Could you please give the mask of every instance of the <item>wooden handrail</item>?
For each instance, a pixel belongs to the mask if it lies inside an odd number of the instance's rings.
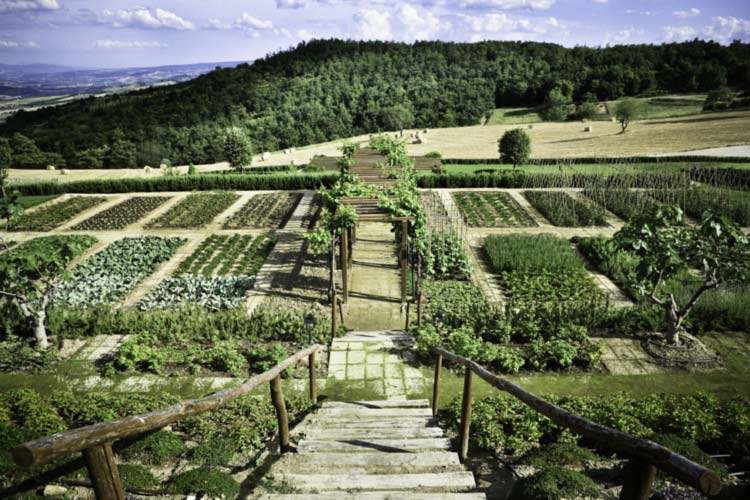
[[[436,370],[436,381],[439,376],[439,366],[444,359],[463,366],[468,371],[464,381],[471,379],[469,373],[474,373],[491,385],[510,394],[557,424],[573,431],[603,447],[624,455],[639,464],[646,465],[640,477],[651,477],[645,490],[650,491],[650,481],[653,481],[653,467],[657,468],[708,496],[717,494],[721,488],[721,480],[715,472],[654,442],[636,437],[630,434],[604,426],[572,413],[533,394],[504,378],[493,373],[471,360],[440,348],[434,348],[437,355]],[[462,433],[461,439],[462,445],[468,438],[470,412],[467,408],[463,408],[461,425]],[[623,488],[623,494],[629,498],[643,498],[643,488],[634,488],[631,484]],[[464,407],[472,398],[464,394]],[[438,402],[434,399],[432,403],[435,412]],[[640,491],[631,496],[629,492],[636,490]],[[471,384],[465,381],[465,387],[471,388]]]
[[[161,428],[176,422],[220,407],[243,395],[247,394],[260,385],[278,379],[284,371],[306,357],[314,359],[314,354],[324,346],[314,345],[296,353],[266,372],[252,377],[239,386],[223,390],[202,398],[184,401],[164,409],[140,415],[124,417],[114,421],[94,424],[86,426],[21,444],[12,450],[13,458],[18,465],[29,467],[47,463],[56,458],[73,453],[103,447],[108,447],[112,442]],[[311,387],[311,395],[315,395],[315,389]],[[309,370],[315,370],[312,365]]]

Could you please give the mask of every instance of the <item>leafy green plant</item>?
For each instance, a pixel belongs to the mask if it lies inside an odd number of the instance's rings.
[[[265,193],[255,195],[237,212],[230,217],[224,224],[224,229],[257,228],[278,228],[284,225],[289,219],[302,197],[301,193]]]
[[[210,222],[239,198],[237,194],[224,191],[218,191],[207,193],[193,193],[158,218],[148,223],[146,227],[151,228],[195,228],[204,226]]]
[[[210,277],[187,275],[165,279],[138,302],[137,307],[142,310],[159,309],[183,306],[187,304],[195,304],[213,311],[238,307],[246,300],[247,292],[252,289],[255,281],[254,277],[246,276],[214,276]]]
[[[125,489],[152,489],[158,486],[160,482],[149,469],[139,464],[118,464],[117,466],[119,474]]]
[[[532,227],[537,225],[533,218],[514,200],[507,193],[499,192],[454,192],[453,196],[462,213],[471,227]]]
[[[511,498],[529,500],[557,500],[561,498],[569,498],[586,497],[597,498],[601,496],[601,488],[590,478],[583,473],[557,466],[550,466],[531,476],[522,478],[514,485]]]
[[[123,456],[130,460],[137,460],[152,465],[164,465],[172,462],[179,458],[185,451],[185,446],[182,440],[177,434],[163,430],[158,430],[147,435],[137,441],[123,452]]]
[[[561,272],[567,272],[580,273],[586,271],[583,262],[577,257],[568,240],[552,235],[492,235],[485,239],[484,250],[496,272],[514,271],[537,274],[547,271],[554,273]]]
[[[91,196],[75,196],[59,202],[48,205],[32,212],[28,212],[16,218],[9,228],[12,231],[48,231],[57,227],[81,213],[98,205],[106,201],[107,198]]]
[[[72,230],[107,230],[122,229],[131,224],[136,222],[163,204],[171,198],[160,196],[142,196],[130,198],[116,205],[98,213],[74,226]]]
[[[524,195],[535,208],[555,226],[574,227],[593,225],[606,225],[604,209],[592,202],[588,202],[573,198],[566,193],[555,191],[525,191]]]
[[[174,493],[189,494],[202,493],[210,497],[219,498],[236,498],[240,492],[240,485],[230,474],[222,471],[202,468],[197,468],[178,473],[171,477],[166,484],[167,491]]]

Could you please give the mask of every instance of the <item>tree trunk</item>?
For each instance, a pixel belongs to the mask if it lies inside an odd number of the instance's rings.
[[[681,316],[675,302],[673,300],[669,300],[664,303],[665,313],[665,320],[666,326],[665,337],[668,343],[675,345],[679,345],[682,320],[685,315]]]
[[[46,350],[49,346],[48,338],[45,324],[46,314],[43,310],[39,312],[35,313],[32,320],[33,326],[34,335],[38,348],[42,350]]]

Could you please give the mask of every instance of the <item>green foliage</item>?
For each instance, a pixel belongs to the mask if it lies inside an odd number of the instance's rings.
[[[160,482],[148,468],[138,464],[118,464],[117,466],[119,474],[125,489],[152,489],[158,486]]]
[[[46,206],[32,212],[26,213],[16,219],[10,226],[10,231],[48,231],[53,229],[81,213],[106,201],[107,198],[91,196],[75,196],[65,200]]]
[[[158,430],[147,435],[137,441],[123,452],[123,457],[129,460],[137,460],[144,463],[152,465],[163,465],[174,463],[185,451],[185,446],[181,438],[174,433],[162,430]]]
[[[703,451],[694,441],[672,434],[660,434],[655,436],[652,440],[687,458],[715,472],[725,480],[728,476],[728,471],[726,466]],[[659,470],[657,473],[663,477],[666,475]]]
[[[210,497],[231,499],[237,497],[240,492],[240,484],[228,473],[216,470],[201,468],[197,468],[176,474],[170,478],[166,485],[166,490],[173,493],[190,494],[201,493]]]
[[[115,242],[77,266],[72,275],[72,279],[62,283],[56,288],[54,296],[56,302],[61,305],[84,308],[96,305],[116,302],[129,293],[146,277],[152,273],[160,264],[168,260],[173,254],[186,240],[177,237],[167,238],[152,236],[144,236],[133,238],[124,238]]]
[[[445,232],[431,232],[429,236],[429,243],[424,254],[423,268],[426,275],[434,279],[468,279],[474,272],[463,240],[453,232]]]
[[[597,455],[588,449],[581,447],[574,443],[564,442],[557,442],[544,447],[535,449],[524,455],[521,460],[522,463],[531,465],[538,469],[543,469],[554,466],[575,466],[580,467],[589,461],[593,461],[597,459]]]
[[[572,101],[571,95],[572,89],[570,82],[565,82],[561,85],[558,85],[551,89],[545,98],[544,103],[544,108],[541,114],[542,118],[546,121],[563,121],[567,119]]]
[[[253,151],[250,137],[244,130],[237,127],[232,127],[226,131],[224,142],[224,156],[231,166],[237,169],[241,169],[251,164]]]
[[[622,132],[625,132],[630,122],[640,117],[642,110],[642,103],[636,99],[630,98],[624,98],[617,102],[614,106],[613,114],[621,126]]]
[[[245,302],[248,291],[252,289],[255,281],[255,277],[238,275],[224,276],[199,276],[186,275],[168,278],[162,281],[137,303],[137,307],[142,310],[158,309],[178,307],[188,304],[195,304],[212,311],[238,307]]]
[[[721,87],[709,92],[703,107],[703,111],[716,111],[729,109],[734,101],[736,95],[734,91],[726,87]]]
[[[205,441],[201,443],[196,447],[191,450],[189,458],[191,462],[198,463],[207,466],[218,466],[226,464],[231,460],[235,452],[236,446],[233,440],[229,438],[217,437],[210,440]]]
[[[537,225],[533,218],[513,199],[507,193],[501,192],[454,192],[453,196],[462,213],[471,227],[532,227]]]
[[[242,208],[231,216],[225,223],[223,227],[227,229],[250,228],[279,228],[288,221],[302,197],[301,193],[267,193],[253,196]]]
[[[522,128],[517,128],[506,131],[498,142],[498,146],[501,160],[504,163],[512,164],[514,167],[527,162],[531,153],[531,140],[527,133]]]
[[[545,271],[556,272],[574,272],[579,273],[585,271],[584,265],[571,247],[567,240],[553,235],[493,235],[485,239],[484,250],[496,272],[515,271],[529,273],[537,273]]]
[[[214,234],[203,240],[193,253],[181,262],[176,272],[176,276],[190,274],[203,277],[236,275],[241,276],[255,276],[275,244],[277,239],[275,235],[268,233],[254,237],[249,234],[240,235]]]
[[[30,389],[11,389],[0,394],[0,408],[4,408],[0,412],[6,416],[2,419],[16,426],[24,428],[28,433],[37,436],[42,436],[52,434],[66,430],[67,426],[54,407],[47,403],[40,394]]]
[[[170,199],[170,197],[162,196],[137,196],[128,199],[114,206],[104,210],[85,220],[75,225],[72,230],[109,230],[122,229],[138,221],[150,213]]]
[[[104,162],[109,168],[130,168],[136,166],[137,155],[136,146],[130,141],[123,139],[115,139],[110,145],[105,155]]]
[[[524,195],[537,210],[555,226],[574,227],[593,225],[606,225],[604,209],[594,203],[572,198],[569,194],[557,191],[525,191]]]
[[[531,476],[522,478],[514,485],[511,498],[527,500],[557,500],[561,498],[577,498],[582,497],[599,498],[602,494],[601,488],[590,478],[583,473],[557,466],[551,466]]]
[[[253,348],[248,354],[249,362],[254,372],[261,373],[270,369],[285,359],[290,355],[286,349],[280,344],[276,343],[269,346],[263,345],[259,345]]]
[[[0,372],[28,371],[37,372],[48,368],[54,364],[57,360],[57,353],[52,350],[39,350],[34,348],[28,339],[11,334],[4,337],[0,342]],[[20,335],[21,332],[15,332]]]
[[[207,193],[193,193],[158,218],[148,223],[147,228],[195,228],[204,226],[210,222],[239,198],[237,194],[229,192],[218,191]]]

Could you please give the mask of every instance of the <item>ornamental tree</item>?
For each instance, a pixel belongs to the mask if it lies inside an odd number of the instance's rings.
[[[500,156],[503,163],[510,163],[515,167],[528,161],[531,151],[531,140],[527,133],[521,127],[506,131],[498,143]]]
[[[248,166],[252,163],[252,145],[250,139],[244,130],[237,127],[233,127],[228,129],[225,136],[224,149],[225,156],[227,160],[233,168],[238,169]]]
[[[682,210],[675,206],[657,205],[647,212],[634,218],[615,235],[614,240],[619,247],[637,255],[640,260],[636,270],[634,288],[644,298],[663,309],[666,329],[664,333],[666,340],[672,344],[679,344],[684,320],[705,292],[725,284],[745,283],[750,277],[750,242],[740,228],[726,217],[706,212],[697,226],[691,228],[685,224]],[[670,279],[692,270],[698,275],[699,283],[688,299],[683,304],[678,304],[676,297],[665,285]]]
[[[621,126],[621,132],[624,133],[630,122],[639,116],[641,112],[641,104],[637,99],[631,98],[625,98],[614,104],[614,116]]]

